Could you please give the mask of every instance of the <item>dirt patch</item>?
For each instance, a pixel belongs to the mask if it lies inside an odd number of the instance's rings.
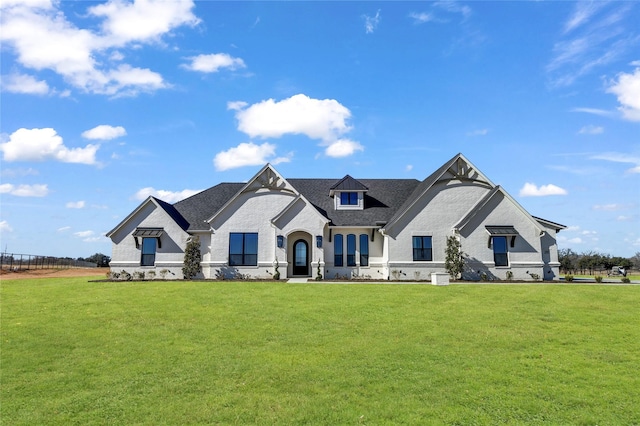
[[[2,269],[0,273],[0,279],[3,280],[27,279],[42,278],[55,278],[72,277],[99,276],[106,277],[106,274],[109,270],[109,268],[68,268],[64,269],[31,269],[14,271]]]

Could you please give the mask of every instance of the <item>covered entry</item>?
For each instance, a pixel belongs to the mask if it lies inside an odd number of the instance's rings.
[[[310,266],[311,258],[311,237],[309,234],[302,232],[295,232],[288,236],[290,243],[288,250],[288,256],[291,276],[306,277],[311,276],[311,270]]]

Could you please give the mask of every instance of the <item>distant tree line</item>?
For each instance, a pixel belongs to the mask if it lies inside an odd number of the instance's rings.
[[[82,258],[82,257],[77,258],[78,261],[84,261],[94,263],[99,267],[108,267],[111,260],[111,257],[101,253],[95,253],[95,254],[91,256],[86,258]]]
[[[559,249],[558,255],[561,273],[570,274],[578,273],[581,274],[600,274],[609,272],[614,267],[621,267],[627,270],[634,268],[640,270],[640,252],[636,252],[635,255],[630,258],[617,257],[591,251],[578,254],[571,249]]]

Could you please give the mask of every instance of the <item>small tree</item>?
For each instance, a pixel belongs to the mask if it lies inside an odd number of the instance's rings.
[[[461,244],[456,236],[447,237],[446,255],[445,262],[445,268],[450,275],[453,279],[457,279],[462,273],[464,269],[464,254],[461,250]]]
[[[201,272],[201,262],[202,258],[200,248],[200,242],[198,236],[189,240],[186,247],[185,252],[184,261],[182,270],[185,279],[191,279]]]

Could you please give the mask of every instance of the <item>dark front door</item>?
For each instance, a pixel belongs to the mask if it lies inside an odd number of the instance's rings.
[[[309,275],[309,262],[308,245],[306,241],[302,240],[297,240],[294,244],[293,248],[294,252],[293,275]]]

